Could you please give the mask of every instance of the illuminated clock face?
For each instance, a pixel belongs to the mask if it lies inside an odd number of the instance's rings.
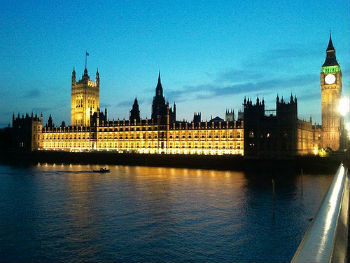
[[[336,77],[335,79],[335,75],[331,74],[327,74],[329,75],[326,75],[325,80],[326,84],[331,84],[335,83]]]

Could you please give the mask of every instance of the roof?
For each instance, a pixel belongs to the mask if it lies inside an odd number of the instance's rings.
[[[335,50],[333,45],[331,35],[330,37],[327,49],[326,51],[327,53],[325,61],[323,65],[323,67],[328,66],[339,66],[339,65],[336,58]]]

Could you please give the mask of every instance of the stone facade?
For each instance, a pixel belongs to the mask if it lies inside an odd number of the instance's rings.
[[[321,148],[339,149],[341,140],[341,119],[337,111],[337,107],[341,94],[342,84],[341,71],[336,59],[331,38],[327,50],[327,56],[321,72],[322,116],[322,125],[313,124],[310,116],[310,121],[298,120],[298,102],[296,97],[291,95],[288,101],[277,96],[275,114],[271,114],[265,110],[265,101],[258,98],[254,104],[250,99],[244,99],[244,112],[239,111],[237,121],[233,110],[226,110],[225,120],[215,117],[208,122],[201,119],[201,113],[195,113],[192,122],[176,121],[176,104],[171,108],[163,95],[161,79],[159,74],[152,105],[151,119],[141,119],[138,102],[135,98],[128,120],[108,120],[107,111],[101,112],[99,108],[99,98],[100,78],[97,70],[95,82],[91,82],[86,67],[81,80],[76,81],[76,73],[73,69],[72,78],[71,125],[66,127],[64,121],[60,127],[55,127],[51,115],[47,124],[43,128],[42,117],[32,116],[13,117],[12,130],[14,148],[30,151],[38,150],[79,151],[105,151],[147,153],[182,154],[243,155],[251,157],[271,157],[292,156],[310,154],[317,154]]]
[[[76,73],[74,69],[72,73],[71,94],[71,126],[90,126],[90,116],[94,113],[99,110],[99,97],[100,79],[98,70],[96,74],[95,82],[91,81],[86,68],[85,67],[84,73],[81,80],[76,81]]]
[[[333,150],[337,150],[340,148],[341,134],[341,118],[340,114],[338,110],[339,101],[341,97],[342,89],[342,74],[341,69],[337,61],[334,47],[331,37],[326,51],[326,59],[322,67],[320,75],[321,89],[322,118],[322,126],[323,140],[322,144],[323,148],[330,148]]]

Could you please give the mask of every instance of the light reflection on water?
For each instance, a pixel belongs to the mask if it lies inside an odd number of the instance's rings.
[[[0,261],[43,262],[54,261],[75,262],[79,261],[112,262],[182,262],[187,261],[204,262],[286,262],[291,259],[309,223],[309,218],[313,217],[332,179],[332,175],[304,175],[302,179],[296,175],[286,175],[285,171],[265,176],[235,172],[191,169],[121,166],[109,166],[110,174],[91,173],[99,166],[79,165],[41,165],[33,168],[14,168],[0,165]],[[272,194],[272,176],[276,182],[276,194]]]

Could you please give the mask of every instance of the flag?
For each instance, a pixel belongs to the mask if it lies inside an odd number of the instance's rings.
[[[89,56],[89,54],[86,50],[86,56]]]

